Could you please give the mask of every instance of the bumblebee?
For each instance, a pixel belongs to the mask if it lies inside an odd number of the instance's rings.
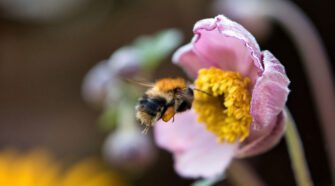
[[[139,122],[143,125],[145,125],[145,128],[143,132],[145,132],[159,120],[161,119],[165,122],[167,122],[173,118],[175,114],[189,110],[192,106],[193,98],[194,100],[193,90],[187,83],[184,79],[180,78],[165,78],[157,81],[153,84],[141,84],[145,86],[150,87],[145,93],[139,100],[135,108],[136,110],[136,117]]]

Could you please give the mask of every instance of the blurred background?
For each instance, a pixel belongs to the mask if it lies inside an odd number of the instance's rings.
[[[130,43],[139,36],[151,34],[163,29],[172,28],[179,28],[184,35],[183,43],[187,43],[193,35],[192,30],[194,23],[201,19],[218,15],[214,7],[214,1],[192,0],[80,0],[0,0],[0,151],[10,148],[18,149],[24,152],[36,148],[48,149],[56,158],[71,162],[90,156],[101,157],[102,145],[107,134],[98,130],[97,123],[101,110],[90,107],[81,97],[81,86],[86,73],[98,62],[108,58],[117,49]],[[291,80],[291,93],[288,101],[288,105],[297,123],[304,145],[313,180],[318,185],[332,185],[329,158],[324,142],[320,121],[317,114],[309,83],[297,50],[286,32],[278,24],[264,21],[264,23],[246,24],[246,28],[254,33],[262,49],[271,50],[284,65]],[[280,144],[269,152],[256,157],[243,160],[251,165],[252,169],[266,185],[295,185],[295,183],[285,143],[283,139]],[[291,0],[300,7],[316,26],[334,69],[335,52],[335,21],[332,17],[333,8],[328,1],[313,1]],[[180,178],[173,170],[173,163],[171,155],[164,151],[160,151],[154,164],[144,172],[135,176],[125,173],[124,177],[129,178],[134,185],[142,186],[159,185],[164,186],[189,185],[193,181]],[[181,70],[170,63],[172,56],[168,56],[161,63],[154,75],[155,78],[177,75],[183,75]],[[223,181],[220,185],[233,185],[228,181]],[[256,29],[250,27],[259,24]]]

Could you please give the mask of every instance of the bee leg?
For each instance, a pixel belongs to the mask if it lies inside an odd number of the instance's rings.
[[[141,133],[146,135],[148,132],[150,127],[146,126],[142,131],[143,132]]]

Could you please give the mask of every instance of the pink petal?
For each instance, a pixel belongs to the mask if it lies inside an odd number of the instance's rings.
[[[269,150],[277,144],[278,144],[285,130],[285,126],[286,126],[285,120],[286,116],[285,113],[281,112],[278,117],[276,122],[275,122],[274,126],[270,132],[266,135],[261,136],[257,139],[251,140],[247,140],[243,143],[238,151],[235,155],[235,157],[242,158],[252,156],[259,154],[260,154]]]
[[[190,146],[191,146],[195,138],[197,137],[198,133],[202,131],[202,128],[200,124],[195,125],[197,116],[193,111],[188,111],[180,114],[175,115],[174,122],[170,121],[166,123],[161,120],[155,124],[154,131],[154,135],[157,145],[171,152],[182,152]],[[190,125],[191,126],[193,130],[189,130]]]
[[[223,143],[225,144],[220,144],[209,138],[202,137],[201,140],[199,139],[191,149],[188,150],[183,153],[176,154],[174,155],[175,159],[175,169],[181,176],[194,178],[201,177],[208,178],[217,176],[223,173],[230,163],[233,158],[236,151],[238,147],[238,143],[233,144]],[[212,143],[209,143],[208,140],[212,140]]]
[[[256,83],[252,94],[251,109],[251,113],[253,117],[253,121],[252,128],[258,130],[271,130],[279,114],[284,108],[289,92],[288,86],[290,82],[286,75],[284,67],[280,63],[269,51],[263,51],[263,57],[264,71],[261,77],[258,78]]]
[[[170,122],[166,123],[160,122],[155,125],[155,138],[158,145],[174,154],[175,160],[175,169],[181,176],[194,178],[199,177],[212,177],[223,173],[231,161],[238,147],[238,143],[234,144],[218,143],[215,135],[207,131],[204,125],[200,124],[196,121],[196,116],[195,112],[191,110],[181,114],[176,114],[174,123]]]
[[[224,70],[235,71],[239,72],[245,76],[251,77],[253,83],[256,79],[258,72],[260,75],[263,69],[260,59],[261,53],[258,45],[253,36],[240,25],[221,15],[213,19],[205,19],[196,23],[194,29],[195,36],[192,42],[193,46],[192,51],[197,56],[197,60],[204,64],[220,68]],[[179,58],[175,56],[174,61],[181,64],[186,63],[183,59],[184,54],[182,48],[181,51],[177,51]],[[184,50],[184,52],[189,52],[189,50]],[[190,69],[186,68],[184,70],[188,71]]]
[[[198,57],[193,51],[192,49],[193,45],[192,44],[188,44],[178,49],[174,54],[172,59],[174,63],[176,63],[182,67],[191,78],[196,78],[197,74],[199,69],[203,68],[207,68],[211,66],[210,65],[202,62]]]

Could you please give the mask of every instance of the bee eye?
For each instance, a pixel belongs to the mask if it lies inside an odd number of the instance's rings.
[[[182,102],[178,108],[177,107],[177,112],[181,112],[191,109],[192,105],[192,102],[186,101],[187,100],[183,101]]]
[[[186,93],[186,94],[191,95],[193,96],[194,94],[194,92],[192,88],[187,88]]]

